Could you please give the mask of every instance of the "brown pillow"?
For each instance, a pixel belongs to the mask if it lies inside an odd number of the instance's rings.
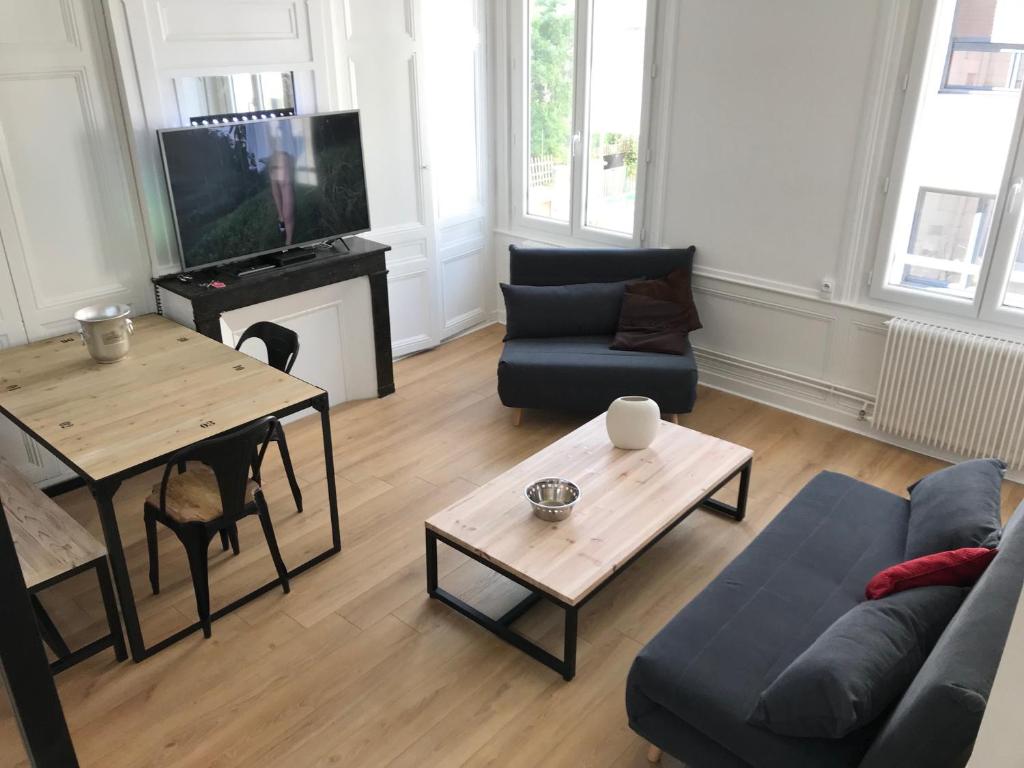
[[[626,293],[645,296],[656,300],[675,302],[683,309],[683,330],[688,333],[702,327],[692,295],[692,269],[682,267],[675,270],[665,277],[632,283],[628,284],[625,289]]]
[[[618,329],[610,348],[614,350],[653,352],[681,355],[688,353],[689,345],[686,324],[686,313],[680,305],[672,301],[666,301],[631,293],[624,294]]]

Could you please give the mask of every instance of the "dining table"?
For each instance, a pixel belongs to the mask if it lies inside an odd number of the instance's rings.
[[[116,492],[124,480],[166,463],[179,450],[269,415],[280,418],[311,408],[320,413],[331,533],[329,547],[288,571],[292,578],[341,551],[341,535],[327,392],[158,314],[136,317],[128,355],[115,363],[101,364],[92,359],[77,332],[0,350],[0,412],[77,474],[89,489],[97,507],[132,659],[138,662],[201,628],[198,621],[148,646],[144,641],[114,504]],[[275,587],[276,578],[211,614],[213,621]]]

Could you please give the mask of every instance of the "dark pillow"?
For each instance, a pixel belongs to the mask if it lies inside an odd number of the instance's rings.
[[[792,662],[762,694],[748,721],[780,735],[799,737],[839,739],[875,720],[897,701],[910,684],[968,591],[957,587],[935,586],[901,592],[879,600],[860,603],[838,619],[805,651]]]
[[[910,515],[905,556],[907,560],[938,552],[977,546],[991,534],[1000,528],[1000,489],[1006,465],[997,459],[983,459],[963,462],[928,475],[909,487],[910,495]]]
[[[679,305],[683,311],[682,325],[685,332],[691,332],[702,327],[692,295],[692,269],[681,267],[674,270],[665,277],[632,283],[626,287],[626,293],[640,295],[659,300],[673,302]]]
[[[969,587],[976,583],[999,551],[995,548],[973,547],[927,555],[891,566],[877,573],[868,583],[865,590],[865,597],[870,600],[882,598],[894,593],[927,586],[952,586]]]
[[[591,283],[555,286],[501,285],[506,307],[506,339],[613,335],[616,331],[626,282]]]
[[[684,309],[675,302],[665,301],[631,293],[626,289],[618,322],[618,329],[610,349],[643,352],[655,352],[679,355],[685,355],[689,348]]]

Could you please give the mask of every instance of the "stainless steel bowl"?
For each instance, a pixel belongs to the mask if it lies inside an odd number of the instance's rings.
[[[534,514],[545,521],[556,522],[564,520],[570,516],[581,495],[579,487],[570,481],[559,478],[543,478],[527,486],[524,492],[533,509]]]

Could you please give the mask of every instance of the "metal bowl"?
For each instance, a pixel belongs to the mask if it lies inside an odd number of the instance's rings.
[[[556,522],[564,520],[570,516],[581,495],[579,487],[571,481],[559,478],[543,478],[527,486],[524,492],[527,499],[531,504],[534,514],[545,521]]]

